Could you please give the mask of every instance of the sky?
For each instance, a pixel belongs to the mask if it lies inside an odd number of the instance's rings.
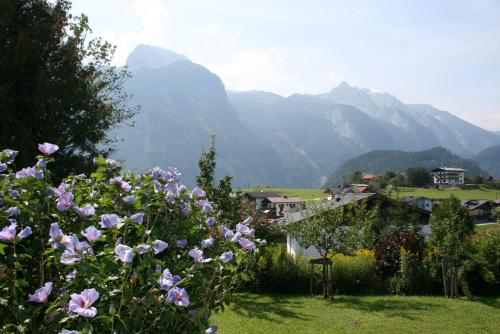
[[[407,0],[403,1],[365,0],[336,1],[332,0],[297,1],[293,0],[176,0],[73,0],[72,14],[86,13],[94,33],[117,46],[114,62],[117,66],[125,64],[127,56],[137,44],[149,44],[163,47],[184,55],[221,77],[227,89],[238,90],[265,90],[287,96],[297,92],[313,94],[329,91],[343,81],[357,87],[393,94],[406,103],[427,103],[489,130],[500,130],[500,1],[496,0]]]

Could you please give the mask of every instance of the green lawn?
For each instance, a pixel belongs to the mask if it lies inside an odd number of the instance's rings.
[[[481,189],[467,189],[465,190],[457,188],[445,189],[446,190],[434,189],[408,188],[401,188],[397,194],[394,190],[393,195],[394,197],[398,195],[400,198],[408,196],[408,195],[421,196],[432,198],[446,198],[453,194],[457,197],[462,200],[469,199],[484,199],[495,200],[500,197],[500,190],[480,188]]]
[[[475,226],[474,231],[475,233],[479,233],[494,229],[496,230],[500,230],[500,223],[495,223],[497,224],[490,224]]]
[[[243,192],[252,191],[256,191],[275,192],[281,195],[296,196],[300,197],[305,200],[309,200],[318,198],[322,198],[324,197],[323,193],[324,189],[316,189],[294,188],[266,188],[253,188],[239,189]]]
[[[333,302],[323,300],[318,297],[303,297],[279,295],[238,294],[232,298],[232,303],[226,310],[211,317],[210,322],[219,326],[219,333],[282,333],[286,334],[307,333],[470,333],[500,333],[500,298],[478,298],[471,300],[450,300],[440,297],[372,296],[337,296]]]

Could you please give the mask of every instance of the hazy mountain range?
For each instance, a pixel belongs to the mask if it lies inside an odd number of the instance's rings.
[[[468,159],[465,159],[443,148],[434,148],[432,149],[415,152],[409,152],[390,150],[392,151],[372,151],[348,160],[341,164],[330,177],[326,184],[333,186],[341,183],[344,175],[357,170],[369,173],[373,173],[377,174],[392,171],[398,173],[404,172],[410,167],[419,165],[430,170],[442,166],[454,167],[459,166],[466,170],[466,176],[473,175],[483,175],[487,174],[474,162]]]
[[[415,151],[441,146],[467,158],[489,147],[500,143],[500,136],[471,124],[446,112],[438,110],[429,105],[415,105],[405,104],[393,96],[385,93],[375,93],[343,83],[328,93],[316,95],[293,95],[286,97],[267,92],[256,91],[244,92],[227,92],[220,78],[202,66],[193,63],[184,56],[156,47],[140,45],[130,55],[127,62],[133,75],[126,85],[126,89],[132,96],[131,103],[141,105],[141,111],[135,118],[135,127],[124,126],[116,131],[116,136],[124,140],[117,143],[116,158],[125,160],[127,168],[142,171],[157,165],[162,167],[175,166],[180,168],[187,183],[193,182],[201,149],[208,147],[211,133],[216,133],[218,175],[230,174],[235,177],[235,184],[241,186],[261,184],[277,186],[317,187],[341,164],[348,159],[372,150],[392,150]]]

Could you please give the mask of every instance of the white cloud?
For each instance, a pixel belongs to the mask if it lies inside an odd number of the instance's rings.
[[[168,47],[170,41],[171,27],[171,15],[163,0],[135,0],[130,8],[139,20],[140,29],[135,30],[131,30],[125,27],[119,32],[106,30],[102,34],[103,39],[117,46],[116,52],[113,60],[113,64],[120,65],[124,64],[129,53],[139,44],[149,44],[164,47]]]

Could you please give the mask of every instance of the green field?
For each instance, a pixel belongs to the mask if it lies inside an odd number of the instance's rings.
[[[461,333],[499,333],[500,325],[500,298],[483,298],[451,300],[442,297],[402,296],[336,296],[333,302],[323,300],[318,297],[307,297],[280,295],[239,294],[233,297],[231,305],[222,313],[218,313],[211,317],[210,322],[219,326],[219,333],[282,333],[286,334],[307,333]]]
[[[300,197],[305,200],[309,200],[313,199],[322,198],[324,197],[323,193],[324,189],[316,189],[294,188],[269,188],[263,187],[261,188],[253,188],[239,189],[240,191],[245,192],[263,191],[268,192],[275,192],[281,195],[296,196]]]
[[[421,196],[431,198],[446,198],[453,194],[461,200],[472,199],[484,199],[495,200],[500,198],[500,190],[492,189],[481,188],[477,189],[462,189],[454,188],[442,190],[438,189],[409,188],[400,188],[398,192],[393,191],[392,196],[394,197],[399,196],[400,198],[405,197],[410,195],[417,196]]]
[[[402,198],[410,195],[417,196],[422,196],[432,198],[446,198],[453,194],[461,200],[470,199],[484,199],[495,200],[500,198],[500,190],[483,188],[475,189],[468,189],[466,190],[457,188],[453,188],[444,190],[436,189],[412,188],[407,188],[401,187],[398,192],[393,191],[391,195],[395,198],[397,197]],[[321,198],[324,198],[323,189],[288,188],[271,188],[263,187],[261,188],[256,188],[238,189],[243,192],[248,191],[271,191],[276,192],[281,195],[298,196],[306,200]]]
[[[474,229],[475,234],[476,233],[480,233],[485,232],[491,230],[496,230],[500,231],[500,223],[495,223],[497,224],[492,224],[476,225]]]

